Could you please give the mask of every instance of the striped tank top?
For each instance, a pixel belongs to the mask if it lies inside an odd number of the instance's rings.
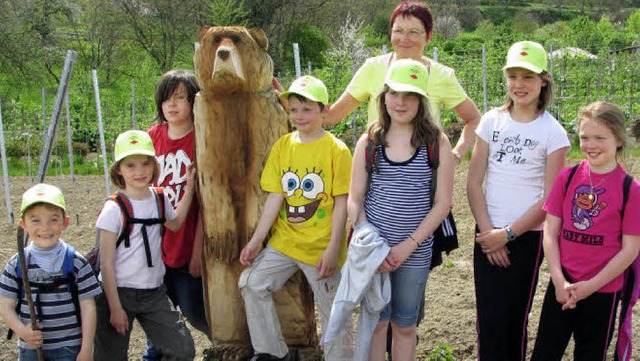
[[[379,171],[372,173],[371,182],[364,203],[367,220],[373,224],[387,241],[389,246],[393,247],[407,238],[419,225],[430,211],[431,203],[430,194],[432,169],[429,165],[427,147],[421,146],[408,161],[401,162],[394,162],[389,160],[383,146],[378,145],[375,150],[380,155],[378,167]],[[433,241],[433,235],[421,244],[402,265],[403,267],[414,268],[429,267],[431,260]]]

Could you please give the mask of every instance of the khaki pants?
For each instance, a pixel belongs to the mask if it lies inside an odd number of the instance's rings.
[[[330,278],[318,281],[316,267],[295,260],[267,246],[256,258],[251,266],[242,272],[239,281],[239,286],[244,300],[247,317],[247,321],[252,343],[255,353],[265,353],[280,357],[287,355],[288,349],[283,337],[272,296],[272,292],[279,290],[298,269],[302,270],[313,291],[317,310],[320,315],[323,328],[324,329],[329,319],[331,309],[340,280],[340,272],[336,271]],[[351,361],[353,357],[353,325],[349,321],[336,341],[324,347],[324,359],[331,361]]]

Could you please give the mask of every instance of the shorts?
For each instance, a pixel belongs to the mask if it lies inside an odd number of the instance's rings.
[[[391,301],[380,314],[380,321],[391,319],[396,324],[401,327],[407,327],[416,325],[429,273],[429,268],[413,268],[402,267],[390,273],[391,287]]]

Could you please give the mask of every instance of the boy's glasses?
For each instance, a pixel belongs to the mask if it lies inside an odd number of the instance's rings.
[[[402,36],[407,36],[412,39],[414,39],[419,38],[423,33],[424,35],[425,31],[416,29],[406,30],[396,29],[392,29],[392,36],[397,36],[395,37]]]

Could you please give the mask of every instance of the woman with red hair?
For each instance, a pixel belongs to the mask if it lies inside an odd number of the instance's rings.
[[[469,98],[455,76],[454,70],[435,61],[424,55],[424,50],[431,40],[433,33],[433,18],[428,6],[416,1],[403,1],[398,4],[391,15],[389,30],[389,34],[393,49],[392,53],[382,55],[367,59],[355,75],[345,91],[331,108],[324,120],[325,125],[334,125],[338,123],[359,106],[363,101],[368,101],[368,124],[378,120],[378,112],[376,98],[383,89],[384,78],[391,63],[400,59],[411,59],[419,61],[425,65],[430,73],[427,88],[431,113],[436,122],[440,123],[440,113],[442,108],[453,109],[465,124],[460,137],[452,152],[456,162],[471,149],[475,141],[475,129],[481,117],[480,113],[473,101]]]

